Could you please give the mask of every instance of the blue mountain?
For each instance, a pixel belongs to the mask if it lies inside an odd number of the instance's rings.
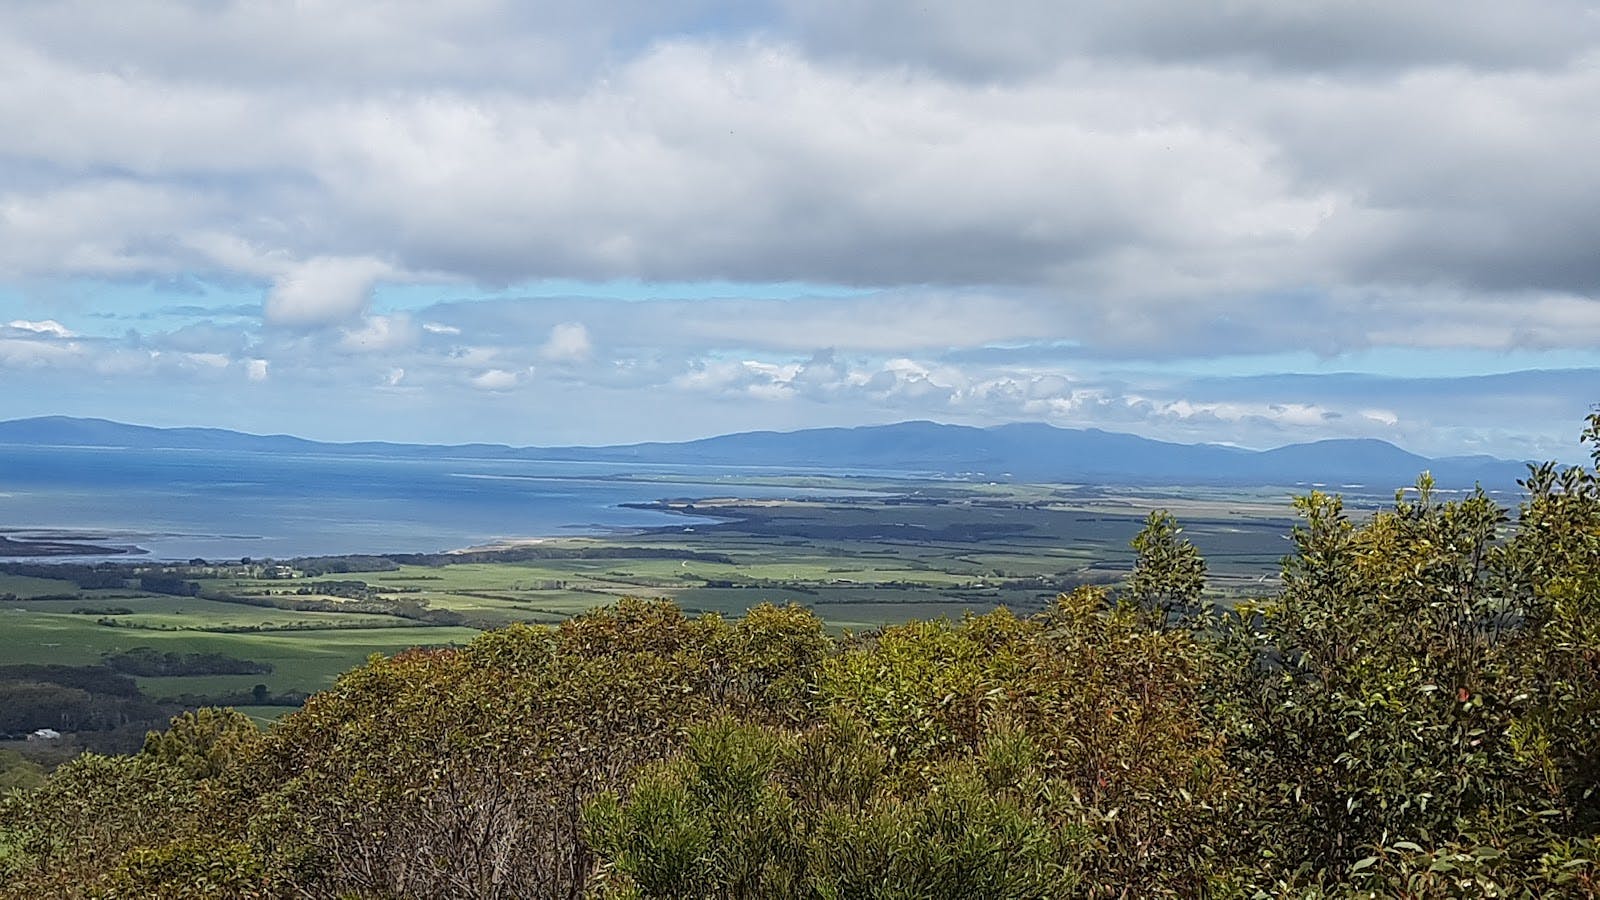
[[[738,465],[821,470],[876,469],[1001,480],[1204,485],[1362,484],[1378,490],[1411,483],[1422,470],[1430,470],[1442,487],[1508,487],[1526,471],[1523,463],[1483,456],[1429,459],[1376,439],[1327,440],[1256,451],[1214,444],[1183,444],[1094,429],[1066,429],[1038,423],[1017,423],[984,428],[919,421],[877,426],[735,433],[686,442],[593,447],[515,447],[493,444],[428,445],[378,442],[324,443],[286,435],[257,435],[212,428],[154,428],[96,419],[46,417],[0,422],[0,444],[82,446],[424,458],[459,456],[500,459],[607,461],[669,465]]]

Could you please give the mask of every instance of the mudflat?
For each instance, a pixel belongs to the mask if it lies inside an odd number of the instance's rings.
[[[0,535],[0,558],[98,556],[133,554],[143,553],[139,548],[104,546],[88,542],[75,536],[41,538],[31,537],[13,538]]]

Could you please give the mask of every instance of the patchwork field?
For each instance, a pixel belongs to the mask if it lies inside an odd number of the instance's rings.
[[[112,655],[134,651],[183,658],[211,655],[261,665],[246,673],[208,671],[134,675],[144,697],[188,705],[209,699],[249,706],[253,715],[266,719],[293,707],[297,696],[330,687],[337,675],[376,653],[464,643],[483,629],[518,622],[550,624],[626,596],[671,597],[688,612],[736,616],[757,603],[797,603],[811,608],[833,628],[853,631],[1004,606],[1031,612],[1081,583],[1116,584],[1132,565],[1129,542],[1152,508],[1174,509],[1210,564],[1210,585],[1220,600],[1271,591],[1290,522],[1286,497],[1049,485],[995,485],[928,482],[863,484],[840,478],[841,498],[820,500],[672,499],[655,506],[695,516],[691,524],[611,537],[522,541],[446,554],[189,564],[7,565],[0,577],[0,665],[97,666]]]

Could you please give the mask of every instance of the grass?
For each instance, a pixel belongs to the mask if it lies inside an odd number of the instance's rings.
[[[222,630],[242,628],[329,628],[404,625],[393,617],[374,614],[286,610],[210,600],[156,595],[134,599],[98,601],[92,606],[114,606],[133,610],[133,614],[112,616],[117,623],[130,627],[155,629]]]
[[[77,586],[69,581],[22,576],[0,573],[0,596],[11,594],[23,598],[46,595],[61,594],[73,594],[78,592]]]
[[[271,692],[323,690],[331,686],[338,675],[366,660],[371,654],[391,654],[414,646],[433,646],[468,643],[478,632],[468,628],[410,627],[372,630],[279,634],[206,635],[204,639],[185,641],[186,652],[215,652],[272,664],[275,670],[271,674],[183,676],[137,679],[145,693],[156,698],[187,693],[213,695],[250,691],[255,684],[265,683]],[[173,649],[161,644],[148,644],[162,651]]]
[[[986,611],[1002,604],[1023,612],[1039,608],[1060,588],[1084,581],[1119,579],[1133,564],[1128,544],[1151,507],[1173,507],[1210,564],[1212,586],[1232,595],[1269,591],[1289,528],[1287,503],[1260,493],[1125,491],[1067,485],[966,485],[943,482],[898,485],[900,493],[919,502],[857,497],[823,501],[697,501],[695,506],[727,521],[612,538],[562,538],[541,544],[552,549],[633,548],[641,555],[419,566],[288,580],[190,575],[210,593],[312,599],[297,592],[321,581],[362,581],[379,598],[423,602],[431,609],[455,611],[483,628],[514,622],[554,623],[626,595],[673,598],[686,609],[734,616],[763,601],[811,606],[833,628],[859,631],[903,621]],[[275,692],[320,690],[373,653],[392,653],[412,646],[465,643],[477,632],[469,627],[436,627],[373,612],[298,611],[119,590],[79,590],[69,581],[0,575],[0,595],[15,594],[18,601],[0,604],[0,663],[96,664],[105,654],[141,646],[180,653],[211,652],[272,663],[271,675],[190,676],[139,680],[149,696],[246,694],[259,682]],[[657,557],[663,550],[726,554],[730,563]],[[130,610],[112,617],[122,628],[98,623],[105,607]],[[29,600],[66,593],[71,599]]]
[[[163,653],[216,653],[273,664],[274,672],[263,675],[194,676],[138,679],[148,695],[158,697],[180,694],[209,694],[250,690],[256,683],[266,683],[272,691],[316,691],[330,686],[335,676],[365,660],[371,653],[392,653],[412,646],[465,643],[477,633],[468,628],[399,627],[361,630],[222,634],[189,630],[151,631],[97,625],[93,618],[58,612],[0,609],[0,664],[37,664],[95,665],[107,654],[147,646]]]

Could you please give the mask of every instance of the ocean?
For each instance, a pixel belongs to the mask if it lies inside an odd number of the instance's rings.
[[[731,496],[762,498],[845,495],[870,493],[742,484],[738,480],[763,471],[747,467],[628,468],[626,464],[472,459],[416,459],[358,456],[113,448],[0,446],[0,533],[18,539],[44,532],[67,533],[103,546],[139,546],[153,559],[291,558],[295,556],[398,552],[438,552],[505,539],[606,533],[649,527],[695,525],[691,517],[622,506],[668,498]],[[648,474],[659,481],[626,481],[618,476]]]

